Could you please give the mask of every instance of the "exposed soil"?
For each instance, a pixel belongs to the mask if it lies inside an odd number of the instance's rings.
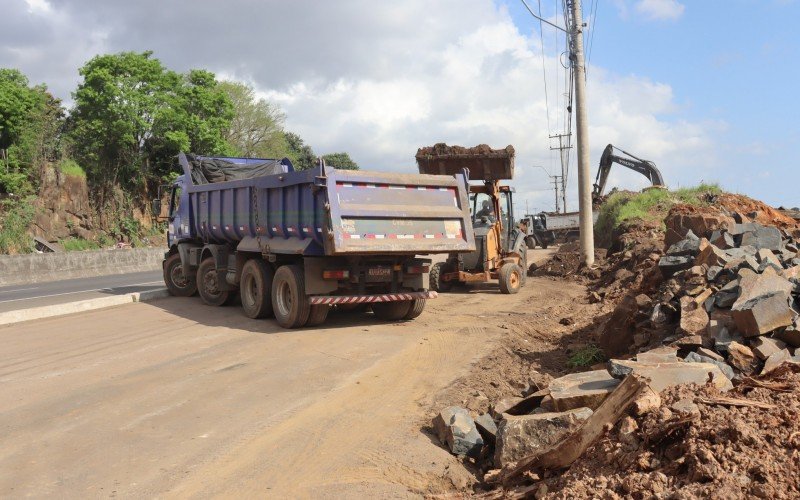
[[[515,153],[514,147],[510,145],[501,149],[493,149],[489,146],[485,144],[481,144],[477,146],[468,148],[456,145],[449,146],[444,143],[438,143],[433,146],[419,148],[416,155],[417,157],[450,155],[469,156],[496,157],[513,157]]]
[[[724,395],[728,398],[743,398],[748,402],[765,403],[772,408],[741,407],[703,403],[721,395],[712,387],[683,386],[665,390],[661,408],[636,421],[632,419],[623,420],[561,476],[547,480],[552,498],[720,498],[797,498],[800,492],[800,375],[797,367],[786,365],[763,380],[744,384]],[[694,402],[699,412],[695,414],[680,411],[687,402]]]

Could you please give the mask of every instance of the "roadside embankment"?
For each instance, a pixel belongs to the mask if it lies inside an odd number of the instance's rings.
[[[155,270],[160,268],[164,253],[164,248],[144,248],[136,249],[102,250],[59,253],[12,255],[0,256],[0,286],[45,282],[67,279]]]

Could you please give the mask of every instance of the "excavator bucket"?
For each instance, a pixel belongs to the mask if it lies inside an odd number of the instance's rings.
[[[430,147],[420,148],[415,156],[420,174],[453,175],[459,173],[465,168],[469,170],[469,179],[488,181],[508,179],[513,179],[515,150],[512,146],[495,150],[484,144],[471,148],[466,148],[459,146],[448,146],[442,142]]]

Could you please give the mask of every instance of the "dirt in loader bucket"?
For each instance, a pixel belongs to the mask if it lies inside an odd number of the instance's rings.
[[[502,149],[492,149],[487,145],[483,144],[470,148],[459,146],[448,146],[442,142],[430,147],[419,148],[416,156],[419,172],[423,174],[452,175],[460,172],[465,168],[469,170],[469,180],[500,180],[513,178],[515,149],[510,145]]]

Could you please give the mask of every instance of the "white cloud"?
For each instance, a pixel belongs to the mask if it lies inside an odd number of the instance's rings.
[[[683,13],[686,7],[676,0],[639,0],[635,5],[635,10],[646,18],[652,20],[677,20]]]
[[[511,143],[517,150],[517,201],[520,207],[552,209],[553,199],[548,177],[535,164],[557,171],[557,155],[549,150],[548,134],[558,132],[557,118],[563,105],[563,70],[554,52],[546,61],[549,103],[545,99],[538,32],[516,26],[506,10],[490,0],[409,0],[402,2],[346,1],[338,2],[229,0],[224,11],[194,0],[119,2],[76,0],[69,2],[53,0],[44,20],[27,12],[27,4],[19,0],[11,15],[20,30],[0,32],[0,66],[20,67],[35,83],[47,82],[59,96],[68,98],[78,81],[77,69],[95,53],[151,49],[167,66],[182,72],[193,67],[206,68],[227,79],[239,79],[253,84],[262,96],[280,104],[287,113],[287,128],[300,134],[319,154],[345,150],[366,169],[415,172],[414,155],[418,147],[440,142],[467,145],[486,143],[499,148]],[[722,125],[681,120],[680,109],[670,85],[635,76],[621,76],[599,67],[591,67],[588,85],[592,173],[605,144],[612,143],[659,164],[669,185],[686,184],[713,176],[716,149],[713,138]],[[644,178],[615,169],[608,186],[643,188]],[[576,172],[573,153],[569,200],[574,209]],[[549,106],[552,119],[549,131],[545,114]]]

